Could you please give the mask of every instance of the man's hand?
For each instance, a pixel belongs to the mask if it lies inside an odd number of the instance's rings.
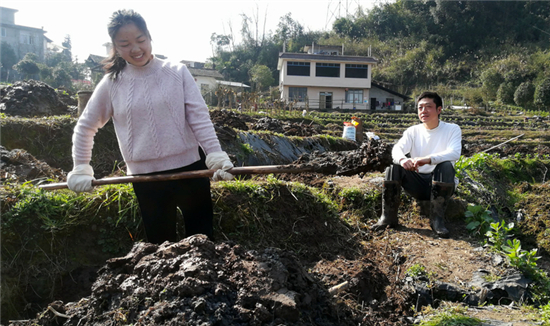
[[[414,161],[414,167],[418,172],[418,168],[424,165],[431,164],[431,158],[427,157],[419,157],[421,158],[416,158],[412,161]]]
[[[415,158],[413,159],[407,158],[400,161],[400,165],[406,170],[418,172],[418,168],[422,166],[427,164],[431,164],[431,158],[427,157],[418,157],[420,158]]]
[[[417,167],[416,169],[415,164],[414,160],[409,158],[405,158],[400,161],[400,165],[406,170],[413,171],[417,171]]]

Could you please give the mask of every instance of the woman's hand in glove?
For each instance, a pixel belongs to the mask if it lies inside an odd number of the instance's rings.
[[[212,178],[214,181],[227,180],[232,180],[234,176],[226,171],[234,167],[228,156],[226,152],[222,151],[218,151],[220,152],[215,152],[211,153],[206,156],[206,164],[209,169],[213,169],[218,170],[214,174]]]
[[[69,189],[77,193],[82,192],[91,192],[93,189],[92,181],[96,179],[93,177],[94,172],[93,169],[90,165],[86,164],[81,164],[75,166],[72,171],[68,175],[67,182]]]

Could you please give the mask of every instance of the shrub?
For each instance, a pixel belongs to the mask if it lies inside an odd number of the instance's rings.
[[[518,106],[525,107],[529,107],[533,102],[534,95],[535,89],[533,85],[530,81],[528,81],[520,84],[516,90],[514,94],[514,101]]]

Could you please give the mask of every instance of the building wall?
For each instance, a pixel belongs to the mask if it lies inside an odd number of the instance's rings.
[[[386,91],[377,87],[373,87],[371,90],[369,100],[372,105],[372,99],[375,98],[378,103],[374,103],[375,110],[395,110],[401,108],[401,110],[404,110],[403,104],[404,100],[403,98]],[[388,99],[393,99],[393,102],[388,104]]]
[[[44,60],[47,42],[44,36],[46,32],[42,29],[35,28],[17,25],[14,24],[14,14],[16,10],[0,7],[2,21],[0,25],[1,29],[2,29],[0,39],[1,42],[5,42],[11,46],[20,61],[27,53],[31,52],[36,54],[41,62]]]
[[[280,71],[280,79],[284,85],[303,86],[313,86],[311,85],[319,86],[332,87],[365,88],[371,88],[372,65],[369,65],[368,78],[345,78],[345,63],[340,63],[340,77],[319,77],[315,76],[316,66],[316,62],[311,62],[310,69],[310,76],[287,76],[287,65],[285,60]],[[297,59],[292,61],[298,61]]]
[[[290,60],[284,59],[280,68],[280,81],[281,99],[286,102],[290,102],[289,93],[290,87],[307,87],[307,101],[298,102],[294,105],[301,108],[322,109],[349,109],[366,110],[370,109],[369,101],[372,76],[372,64],[368,64],[368,71],[367,78],[346,78],[345,73],[346,64],[367,64],[364,62],[340,62],[339,77],[316,77],[316,64],[325,62],[330,63],[335,63],[335,61],[323,61],[321,60],[314,62],[306,60],[294,59]],[[309,76],[301,76],[287,75],[287,61],[310,62],[310,71]],[[363,100],[358,103],[346,103],[346,92],[348,89],[363,90]]]
[[[333,87],[307,87],[307,101],[296,102],[295,107],[317,109],[345,109],[368,110],[370,109],[369,99],[371,90],[367,88],[363,88],[363,101],[359,103],[346,103],[345,99],[346,89],[341,87],[337,88]],[[289,95],[289,88],[295,86],[285,86],[283,87],[282,98],[288,101]],[[327,107],[327,101],[326,96],[327,93],[331,93],[330,107]],[[322,103],[322,93],[325,93],[325,103]]]

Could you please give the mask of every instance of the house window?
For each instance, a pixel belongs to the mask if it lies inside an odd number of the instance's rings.
[[[289,100],[294,101],[292,100],[296,100],[299,102],[304,102],[307,96],[307,87],[289,87]]]
[[[368,65],[352,64],[346,64],[345,67],[345,77],[348,78],[368,78]]]
[[[34,41],[32,35],[29,33],[21,33],[20,36],[20,43],[25,44],[34,44]]]
[[[310,76],[310,63],[308,62],[287,62],[287,75],[292,76]]]
[[[382,108],[385,109],[387,108],[390,109],[394,106],[395,102],[394,104],[394,98],[386,98],[386,100],[383,104],[382,102]]]
[[[340,77],[340,64],[328,63],[316,63],[316,76],[319,77]]]
[[[347,89],[345,95],[346,103],[362,103],[363,101],[363,90],[361,89]]]
[[[6,37],[7,36],[7,32],[5,28],[2,27],[1,30],[1,35],[2,37]]]

